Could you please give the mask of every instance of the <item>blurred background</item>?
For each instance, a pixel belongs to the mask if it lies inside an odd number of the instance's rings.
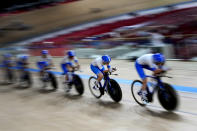
[[[197,123],[197,105],[195,104],[197,99],[197,76],[197,62],[192,62],[197,60],[197,0],[90,0],[8,0],[4,1],[0,1],[0,57],[1,65],[5,60],[8,65],[14,65],[10,56],[1,60],[3,54],[10,53],[14,56],[25,54],[30,55],[29,64],[25,69],[15,68],[0,68],[0,130],[7,131],[33,131],[37,130],[48,131],[79,131],[97,131],[101,130],[116,131],[138,130],[143,131],[167,131],[171,130],[184,131],[190,129],[190,131],[197,131],[196,121]],[[167,112],[162,108],[157,99],[145,108],[139,106],[134,100],[131,93],[131,83],[135,80],[139,78],[133,61],[144,54],[158,52],[163,53],[168,60],[167,65],[172,68],[168,73],[173,79],[165,78],[161,79],[172,85],[178,94],[180,101],[180,106],[175,112]],[[89,90],[88,79],[94,74],[90,69],[90,64],[93,59],[104,54],[109,54],[113,59],[111,62],[112,67],[117,67],[117,72],[118,76],[110,76],[119,83],[122,91],[123,98],[120,103],[114,103],[111,98],[107,95],[98,100],[93,96]],[[67,50],[74,50],[79,60],[82,72],[76,72],[82,79],[85,90],[82,96],[70,94],[65,92],[65,83],[60,64],[64,55]],[[44,79],[40,76],[38,68],[36,64],[37,60],[37,56],[40,56],[42,50],[48,50],[53,59],[55,68],[52,68],[53,79]],[[45,81],[47,81],[50,89],[54,84],[55,90],[51,91],[46,91],[40,90],[45,88]],[[27,88],[19,88],[26,79]],[[51,85],[48,83],[52,81]]]
[[[1,2],[0,15],[0,54],[8,51],[14,54],[23,53],[27,53],[33,56],[40,55],[40,51],[44,49],[48,49],[52,56],[63,56],[66,50],[72,49],[76,51],[79,58],[94,58],[104,54],[109,54],[112,58],[121,59],[127,59],[134,60],[138,57],[144,54],[153,52],[163,52],[168,59],[197,60],[197,22],[197,6],[195,1],[177,0],[165,0],[161,1],[149,0],[95,0],[14,0],[16,1],[9,0]]]

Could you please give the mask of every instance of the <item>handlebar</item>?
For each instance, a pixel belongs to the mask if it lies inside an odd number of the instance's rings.
[[[163,71],[160,73],[155,75],[155,77],[164,77],[171,78],[173,77],[169,76],[166,75],[167,71]]]
[[[118,76],[118,74],[110,74],[113,75]]]
[[[113,74],[113,72],[109,72],[108,75],[116,75],[117,76],[119,74]]]
[[[172,78],[174,77],[168,76],[164,76],[166,75],[160,77],[162,77]]]
[[[119,74],[114,74],[112,73],[116,71],[116,69],[115,69],[110,72],[105,72],[104,75],[113,75],[117,76]]]
[[[83,71],[81,70],[77,67],[73,67],[73,71],[72,72],[78,71],[81,72]]]
[[[173,78],[173,77],[165,75],[161,75],[151,76],[147,75],[147,77],[153,78],[162,77]]]

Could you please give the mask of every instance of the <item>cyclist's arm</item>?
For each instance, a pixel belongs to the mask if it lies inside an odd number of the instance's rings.
[[[108,72],[112,72],[116,70],[114,67],[114,69],[112,68],[111,67],[108,63],[107,65],[107,69],[102,72],[106,72],[104,73]]]
[[[102,72],[105,73],[109,72],[109,69],[105,70]]]
[[[74,61],[76,65],[76,68],[79,69],[80,69],[80,66],[77,58],[75,57]]]
[[[27,68],[28,68],[29,62],[27,61],[24,62],[24,67]]]
[[[47,59],[48,63],[49,63],[48,67],[54,67],[53,60],[52,62],[52,57],[49,55]]]
[[[54,67],[54,65],[52,59],[49,59],[48,62],[48,64],[45,68],[45,69]]]
[[[154,72],[154,74],[165,73],[165,72],[170,70],[172,69],[166,66],[162,65],[158,67]]]
[[[158,74],[163,72],[163,70],[158,68],[159,69],[156,69],[153,71],[154,75]]]
[[[66,63],[66,67],[70,73],[71,72],[73,71],[73,67],[71,65],[67,64]]]
[[[162,66],[161,68],[163,71],[167,71],[172,70],[171,68],[166,66]]]
[[[149,70],[153,71],[153,75],[155,75],[162,72],[163,70],[157,66],[157,65],[152,62],[154,61],[148,60],[147,63],[149,67]]]
[[[105,68],[101,63],[97,62],[97,66],[102,73],[108,72],[108,70],[105,70]]]
[[[108,63],[107,65],[107,70],[105,71],[110,72],[112,72],[112,69],[110,65]]]

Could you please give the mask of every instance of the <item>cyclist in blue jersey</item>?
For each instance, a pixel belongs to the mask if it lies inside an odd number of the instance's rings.
[[[12,54],[8,53],[4,54],[3,55],[2,64],[1,62],[2,67],[6,68],[11,67],[12,67],[14,63],[12,59]]]
[[[27,68],[27,67],[29,63],[28,62],[29,56],[25,54],[21,54],[23,55],[19,55],[17,56],[16,65],[18,69],[23,69]]]
[[[3,58],[1,63],[2,71],[2,72],[5,77],[5,81],[10,82],[8,83],[12,83],[14,79],[13,71],[12,68],[15,64],[12,58],[12,54],[8,53],[4,53],[6,54],[3,54]]]
[[[63,59],[61,63],[61,67],[63,71],[63,75],[66,75],[65,80],[65,81],[69,83],[71,80],[72,82],[72,77],[70,72],[72,72],[76,69],[80,69],[80,66],[78,60],[74,51],[70,50],[66,53],[66,55]]]
[[[40,70],[40,76],[43,76],[43,72],[49,68],[53,66],[52,59],[50,55],[49,54],[48,50],[42,50],[41,52],[41,56],[39,57],[37,61],[37,65]]]
[[[95,73],[97,76],[97,81],[95,81],[95,85],[101,92],[101,94],[104,94],[104,89],[99,87],[99,83],[103,78],[104,77],[103,73],[108,72],[113,72],[111,71],[116,70],[115,68],[111,68],[111,66],[109,65],[111,61],[111,60],[110,56],[106,55],[102,55],[104,56],[97,58],[94,60],[93,61],[90,66],[91,69],[93,73]],[[108,66],[107,67],[107,69],[105,69],[104,65]]]
[[[166,70],[164,66],[165,60],[165,59],[164,55],[160,53],[155,53],[157,54],[146,54],[138,58],[135,63],[135,66],[138,74],[143,81],[143,84],[141,90],[137,93],[143,98],[141,99],[147,101],[147,90],[146,92],[147,84],[147,78],[143,69],[147,69],[151,71],[153,71],[153,75],[155,75],[163,72],[167,70],[167,67]]]

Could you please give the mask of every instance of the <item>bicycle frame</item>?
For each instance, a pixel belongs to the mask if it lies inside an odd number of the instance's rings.
[[[67,72],[72,74],[72,78],[76,75],[78,75],[74,72],[77,71],[79,71],[74,69],[73,71],[69,72]],[[72,81],[69,82],[69,84],[73,84],[74,80],[73,82],[73,78]],[[64,78],[66,77],[66,74],[63,74]],[[67,75],[68,75],[69,74],[67,74]]]
[[[159,88],[163,89],[164,87],[163,88],[163,83],[161,79],[160,80],[160,76],[147,76],[147,77],[155,79],[157,82],[157,84],[154,89],[152,93],[149,91],[149,88],[147,88],[148,93],[151,93],[153,95],[158,88]],[[161,75],[161,77],[162,77],[162,76]],[[164,76],[163,75],[163,77],[164,77]]]
[[[100,82],[99,84],[101,85],[99,86],[105,89],[106,89],[108,83],[109,83],[109,87],[111,87],[111,85],[109,81],[110,81],[109,74],[107,73],[103,73],[104,77],[104,85],[102,86]]]

